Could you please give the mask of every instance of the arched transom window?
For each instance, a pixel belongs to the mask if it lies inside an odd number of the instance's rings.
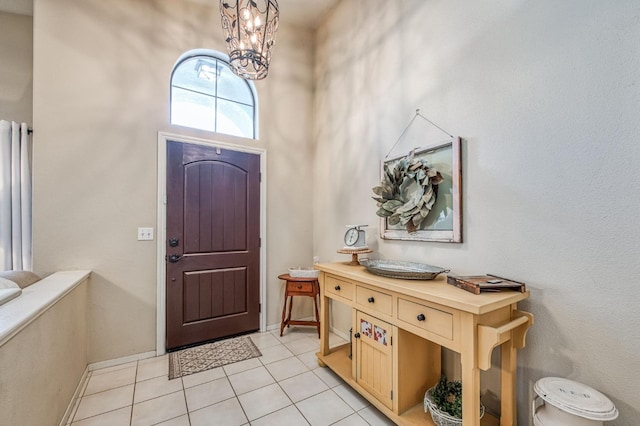
[[[171,123],[178,125],[241,137],[257,139],[257,96],[253,83],[237,76],[230,71],[227,57],[219,52],[198,50],[185,53],[178,61],[174,67],[171,79]]]

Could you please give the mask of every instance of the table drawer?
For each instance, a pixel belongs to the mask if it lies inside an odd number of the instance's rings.
[[[390,316],[392,315],[392,309],[393,303],[391,295],[374,290],[361,286],[356,286],[356,301],[358,304],[377,312]]]
[[[314,282],[287,282],[287,293],[291,294],[314,295]]]
[[[353,289],[354,285],[347,281],[337,278],[333,276],[327,276],[325,279],[325,292],[336,295],[349,300],[353,300]]]
[[[400,298],[398,300],[398,319],[412,325],[450,340],[453,340],[453,316],[451,313],[436,309],[431,307]]]

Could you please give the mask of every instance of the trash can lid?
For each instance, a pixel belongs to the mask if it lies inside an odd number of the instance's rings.
[[[618,417],[618,411],[614,405],[605,395],[590,387],[580,383],[563,378],[553,377],[538,379],[534,386],[534,391],[546,402],[565,412],[582,417],[586,419],[604,421],[613,420]]]

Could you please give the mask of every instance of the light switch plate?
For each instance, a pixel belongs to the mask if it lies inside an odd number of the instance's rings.
[[[139,227],[138,230],[138,241],[149,241],[154,239],[153,235],[154,233],[154,228],[150,227]]]

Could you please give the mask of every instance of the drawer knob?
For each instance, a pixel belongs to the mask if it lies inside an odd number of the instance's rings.
[[[333,288],[337,291],[340,291],[341,289],[342,288],[338,285],[337,285]]]
[[[369,303],[374,303],[375,300],[374,297],[369,297],[368,300]]]
[[[301,289],[302,287],[301,283],[300,285],[299,283],[297,286],[298,289]]]
[[[425,321],[426,318],[424,314],[420,313],[422,314],[417,315],[417,320],[420,321]]]

